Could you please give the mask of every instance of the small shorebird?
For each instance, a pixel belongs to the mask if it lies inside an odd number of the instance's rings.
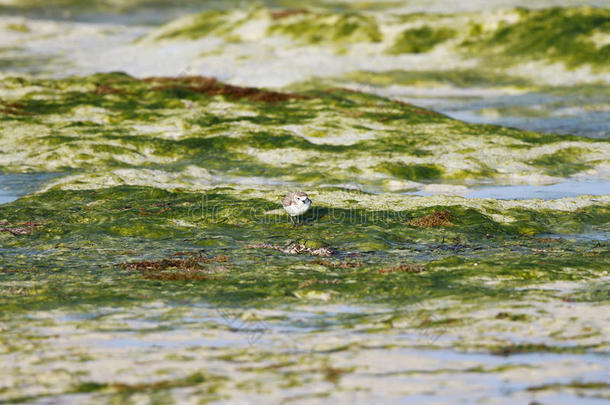
[[[297,192],[293,193],[288,193],[282,200],[282,205],[289,215],[291,220],[294,225],[295,223],[293,217],[298,217],[303,214],[309,209],[311,205],[311,201],[306,193],[302,192]]]

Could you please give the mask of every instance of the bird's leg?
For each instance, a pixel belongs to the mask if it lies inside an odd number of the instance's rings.
[[[300,220],[300,216],[296,216],[296,223],[293,219],[293,227],[296,228],[300,227],[302,225]],[[292,220],[292,217],[291,218]]]
[[[293,218],[290,214],[289,217],[289,218],[292,224],[295,225],[295,223]]]

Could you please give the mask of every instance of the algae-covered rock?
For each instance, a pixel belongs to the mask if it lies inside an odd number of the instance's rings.
[[[517,58],[526,58],[539,59],[547,61],[560,61],[571,67],[587,64],[606,70],[607,66],[607,61],[610,56],[610,45],[598,42],[599,35],[608,35],[610,31],[610,10],[606,8],[581,7],[575,8],[561,8],[557,7],[539,10],[517,9],[518,17],[510,21],[504,21],[493,30],[481,29],[481,25],[473,25],[472,32],[477,34],[466,40],[466,45],[486,55],[497,57],[502,56],[504,61],[512,61],[517,64]]]
[[[437,45],[455,36],[455,32],[453,30],[444,28],[436,29],[425,26],[426,27],[410,29],[403,31],[396,41],[390,52],[398,54],[403,53],[423,53],[428,52],[434,48]]]
[[[356,43],[370,45],[365,51],[375,54],[417,54],[433,52],[442,45],[446,51],[457,57],[479,60],[485,65],[493,64],[498,69],[528,61],[539,61],[549,64],[559,62],[571,69],[586,65],[606,73],[609,47],[605,38],[610,34],[610,15],[607,8],[583,6],[544,8],[535,10],[523,8],[450,14],[420,13],[392,15],[362,11],[324,12],[304,9],[274,11],[263,8],[245,10],[210,11],[181,18],[162,27],[147,36],[145,40],[189,40],[207,37],[221,37],[231,41],[254,41],[267,40],[279,35],[289,37],[301,45],[330,46],[342,53],[348,52],[347,46]]]
[[[153,184],[165,188],[205,188],[217,178],[263,177],[281,182],[296,182],[309,185],[354,184],[367,188],[393,187],[389,181],[415,181],[420,183],[449,179],[467,184],[483,180],[511,181],[549,175],[559,177],[604,170],[610,154],[608,141],[576,137],[547,135],[500,127],[467,124],[419,107],[365,93],[334,89],[289,93],[229,85],[199,76],[171,78],[159,77],[140,79],[117,73],[56,80],[6,78],[0,81],[0,93],[5,113],[0,124],[3,130],[2,161],[5,171],[75,171],[74,176],[56,180],[69,188],[95,188],[115,184]]]
[[[172,22],[161,28],[147,39],[161,40],[180,39],[194,39],[209,36],[220,36],[232,40],[248,41],[259,40],[271,35],[282,35],[290,37],[300,43],[311,44],[335,45],[356,42],[379,42],[382,38],[375,18],[358,13],[331,14],[308,11],[304,9],[280,11],[271,11],[267,9],[259,8],[247,12],[234,10],[222,11],[207,11],[197,15],[185,17]]]

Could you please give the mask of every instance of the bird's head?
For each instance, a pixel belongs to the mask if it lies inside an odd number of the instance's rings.
[[[306,193],[300,192],[295,195],[295,199],[298,204],[305,204],[303,205],[311,204],[311,201]]]

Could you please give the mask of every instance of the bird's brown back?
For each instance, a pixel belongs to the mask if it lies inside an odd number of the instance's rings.
[[[282,204],[284,207],[292,205],[294,201],[294,197],[296,196],[296,193],[288,193],[282,200]]]

